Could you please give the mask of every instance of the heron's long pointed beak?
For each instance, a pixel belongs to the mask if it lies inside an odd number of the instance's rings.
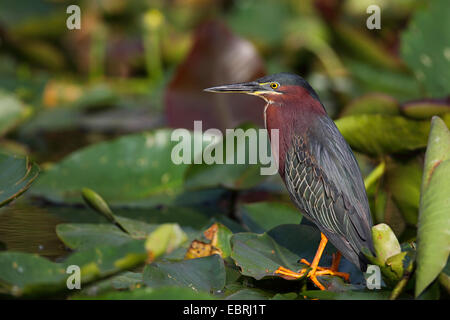
[[[240,83],[234,84],[225,85],[207,88],[203,91],[209,92],[230,93],[250,93],[248,94],[254,93],[261,90],[261,87],[259,83],[253,81],[253,82]]]

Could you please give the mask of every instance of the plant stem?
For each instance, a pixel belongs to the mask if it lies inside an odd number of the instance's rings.
[[[395,300],[403,291],[411,276],[412,275],[415,268],[415,263],[411,262],[408,267],[404,272],[402,279],[398,282],[392,291],[389,300]]]
[[[364,180],[365,187],[367,191],[384,173],[385,171],[385,162],[383,159],[382,161]]]

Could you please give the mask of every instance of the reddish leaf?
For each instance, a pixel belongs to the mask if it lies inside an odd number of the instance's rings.
[[[168,125],[172,127],[180,127],[192,129],[194,120],[203,120],[203,130],[210,128],[217,128],[222,130],[235,127],[243,122],[249,121],[262,126],[264,122],[263,117],[264,101],[256,97],[246,95],[230,94],[214,94],[203,92],[204,88],[230,83],[250,81],[262,76],[265,74],[263,63],[261,58],[251,43],[235,35],[222,23],[215,21],[210,21],[201,25],[196,31],[193,46],[186,59],[178,68],[174,77],[168,87],[165,97],[166,114]]]

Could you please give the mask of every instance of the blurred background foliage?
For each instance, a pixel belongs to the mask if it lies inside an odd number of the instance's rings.
[[[222,130],[239,126],[263,126],[264,103],[253,96],[213,95],[202,92],[203,87],[252,80],[266,74],[287,71],[300,74],[315,88],[329,114],[353,148],[365,178],[374,223],[388,223],[401,242],[416,241],[425,150],[432,116],[438,115],[450,126],[450,6],[447,0],[168,0],[126,1],[125,0],[78,1],[81,10],[81,30],[68,30],[65,20],[71,15],[65,12],[71,1],[2,1],[0,4],[0,151],[4,155],[26,156],[20,165],[27,180],[16,190],[8,190],[15,197],[0,199],[6,203],[24,192],[35,178],[35,162],[41,167],[41,175],[27,194],[0,210],[0,250],[37,253],[59,263],[75,247],[73,239],[90,238],[86,234],[112,232],[112,244],[134,246],[112,230],[76,228],[76,223],[98,224],[102,229],[106,220],[86,209],[80,192],[84,186],[97,191],[113,209],[116,215],[149,225],[149,227],[139,227],[144,235],[165,223],[177,223],[187,233],[190,240],[215,221],[224,224],[233,232],[250,231],[258,233],[274,230],[271,236],[276,238],[281,232],[275,228],[278,224],[298,223],[301,218],[289,206],[290,200],[278,176],[260,177],[259,166],[177,166],[168,161],[174,143],[167,128],[192,128],[194,120],[203,120],[203,129],[218,128]],[[228,286],[228,294],[236,298],[275,296],[264,283],[258,289],[249,289],[241,284]],[[119,274],[118,283],[103,283],[100,291],[142,284],[135,273]],[[367,30],[368,5],[379,5],[381,9],[381,29]],[[448,265],[440,276],[441,287],[449,288]],[[102,269],[102,277],[127,269]],[[158,297],[159,291],[142,291],[139,296]],[[220,279],[204,290],[225,288]],[[173,254],[165,259],[180,261],[184,254]],[[10,158],[0,162],[0,178]],[[148,287],[155,286],[155,275],[145,281]],[[252,239],[234,239],[235,247]],[[439,284],[428,297],[439,297]],[[161,297],[178,296],[173,292],[162,292]],[[235,270],[227,266],[227,280]],[[223,261],[205,261],[223,266]],[[183,290],[181,297],[193,298]],[[296,250],[301,258],[308,253]],[[120,258],[121,248],[112,259]],[[29,292],[22,288],[18,296]],[[255,275],[248,272],[243,277]]]

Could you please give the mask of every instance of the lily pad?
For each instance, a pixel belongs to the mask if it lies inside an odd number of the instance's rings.
[[[251,231],[261,233],[269,230],[279,225],[300,223],[302,219],[302,215],[300,211],[292,205],[284,203],[272,202],[256,202],[258,203],[243,204],[240,209],[242,217],[244,223]]]
[[[263,175],[261,169],[270,166],[270,163],[262,165],[260,157],[251,158],[251,153],[255,152],[258,156],[260,153],[260,147],[264,148],[264,153],[270,157],[270,147],[268,137],[259,137],[258,133],[252,135],[256,127],[250,125],[246,125],[238,128],[217,142],[207,146],[204,150],[216,150],[215,153],[220,152],[220,156],[216,156],[216,163],[209,164],[204,161],[200,164],[192,164],[186,172],[185,181],[185,187],[188,189],[201,189],[221,186],[229,189],[236,190],[248,189],[257,185],[267,178],[267,175]],[[229,142],[234,146],[235,153],[227,153]],[[276,174],[279,172],[275,169],[271,174]],[[258,146],[253,148],[250,146]]]
[[[450,113],[450,99],[445,100],[441,99],[442,100],[434,99],[428,99],[426,100],[420,100],[412,101],[402,104],[401,107],[402,112],[409,117],[419,119],[425,119],[430,118],[435,115],[441,116],[446,113]]]
[[[430,126],[429,121],[420,121],[410,120],[397,116],[390,116],[377,114],[375,115],[362,115],[345,117],[337,120],[336,124],[342,134],[352,148],[365,153],[373,155],[378,155],[405,152],[425,147],[427,143],[427,139]]]
[[[172,201],[182,190],[183,175],[187,165],[177,165],[170,161],[172,149],[174,144],[171,140],[171,130],[158,130],[153,132],[125,136],[114,140],[93,145],[73,153],[45,172],[33,192],[34,194],[56,202],[77,203],[81,202],[81,188],[90,188],[97,191],[111,205],[135,203],[153,197],[157,197],[157,203]]]
[[[145,288],[141,288],[130,291],[116,292],[112,292],[101,295],[95,296],[96,297],[80,296],[74,297],[74,299],[79,300],[90,300],[88,299],[97,300],[211,300],[215,298],[207,293],[201,292],[196,292],[188,288],[173,287],[155,288]]]
[[[188,287],[195,291],[203,291],[213,293],[214,291],[221,290],[225,286],[226,274],[223,260],[218,254],[206,257],[174,262],[157,262],[146,266],[143,275],[144,283],[148,286],[152,287],[173,286]]]
[[[16,252],[0,252],[0,292],[17,296],[51,295],[57,292],[68,290],[66,282],[70,274],[66,273],[67,268],[74,265],[79,267],[81,272],[81,287],[92,281],[106,277],[127,269],[132,268],[144,262],[147,256],[143,241],[135,240],[115,247],[107,246],[102,246],[88,250],[75,253],[61,263],[55,263],[36,255]]]
[[[362,291],[348,291],[342,292],[324,291],[315,290],[311,291],[305,291],[301,293],[303,295],[309,298],[315,299],[328,300],[389,300],[390,291],[372,291],[368,290]]]
[[[354,100],[343,109],[341,116],[342,117],[353,115],[364,114],[376,114],[395,115],[399,114],[399,104],[397,100],[388,95],[382,94],[375,94],[367,94]]]
[[[29,107],[27,107],[19,100],[13,95],[9,94],[2,90],[0,90],[0,137],[13,128],[26,117],[30,114],[31,110]]]
[[[39,174],[39,167],[28,159],[28,157],[24,157],[12,156],[0,153],[0,207],[15,199],[27,190],[35,180]]]
[[[446,265],[450,250],[450,236],[448,230],[450,230],[450,220],[448,214],[450,211],[450,203],[449,199],[450,189],[450,133],[444,122],[438,117],[433,117],[431,127],[427,151],[426,152],[423,178],[422,182],[417,239],[417,268],[416,272],[417,276],[415,291],[416,297],[420,295],[425,288],[436,278]]]

